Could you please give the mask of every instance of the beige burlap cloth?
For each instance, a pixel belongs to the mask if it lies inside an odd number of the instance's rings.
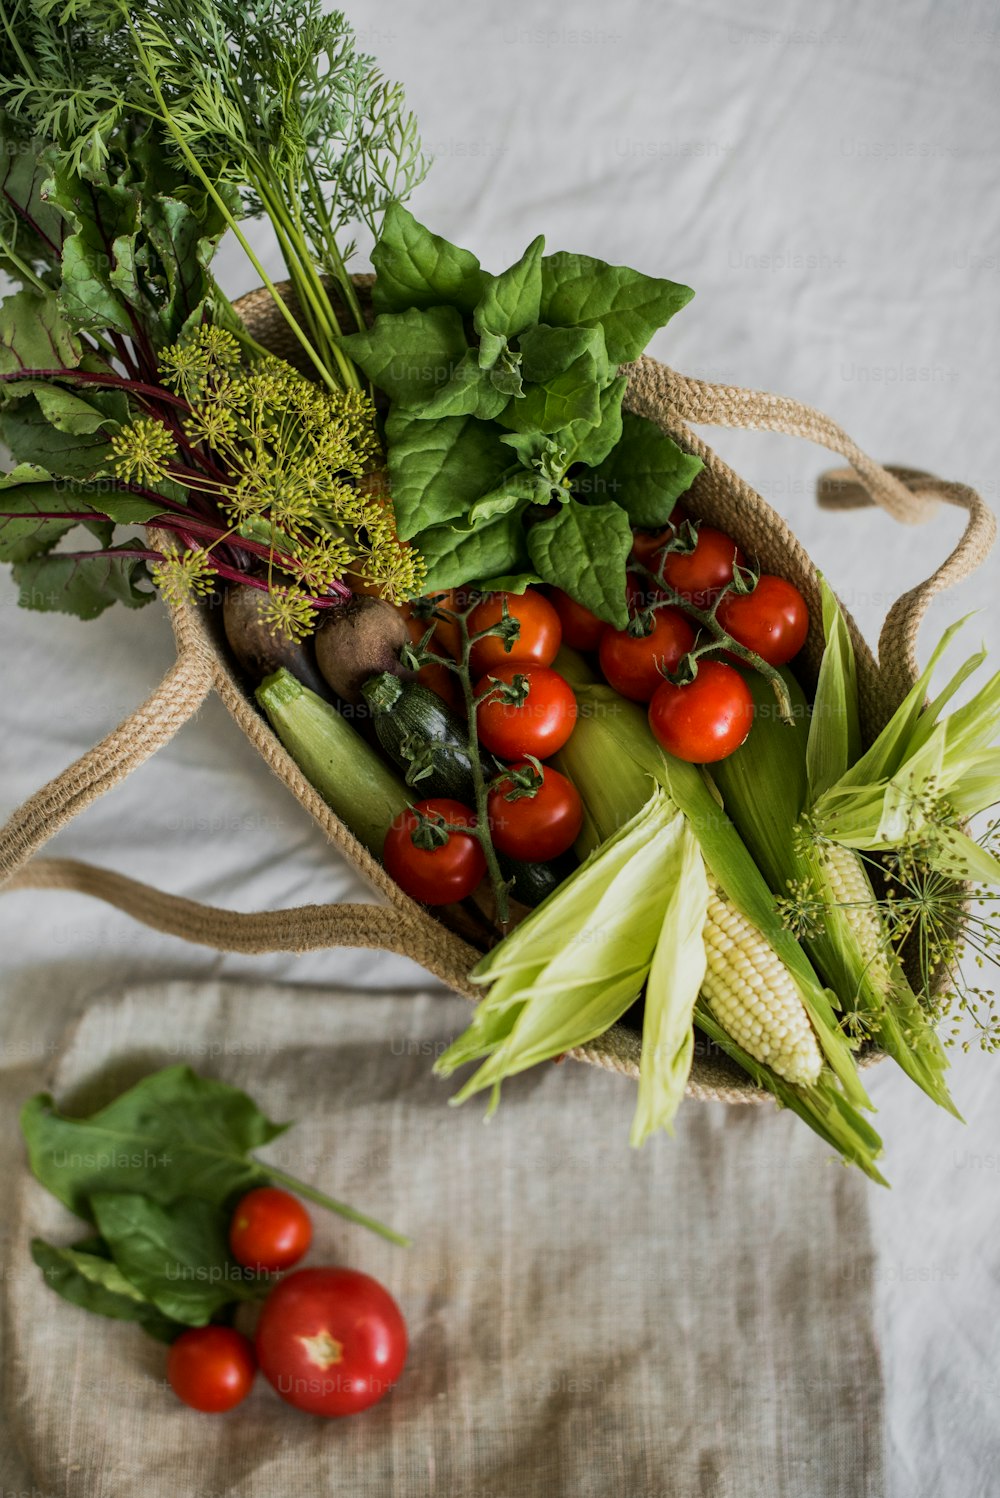
[[[389,1400],[353,1421],[324,1422],[288,1409],[260,1382],[244,1405],[225,1417],[201,1417],[178,1404],[163,1384],[164,1349],[130,1325],[102,1321],[55,1298],[27,1256],[33,1232],[67,1243],[82,1229],[23,1169],[14,1141],[7,1196],[5,1417],[37,1498],[565,1498],[871,1498],[882,1494],[881,1380],[871,1321],[872,1265],[864,1179],[830,1162],[828,1150],[793,1117],[718,1105],[683,1110],[677,1136],[632,1153],[625,1142],[634,1089],[589,1067],[546,1067],[506,1084],[499,1114],[486,1126],[479,1105],[446,1109],[448,1085],[431,1077],[431,1059],[468,1018],[460,998],[325,991],[176,984],[139,989],[93,1005],[68,1039],[51,1082],[58,1098],[94,1106],[150,1069],[180,1060],[246,1088],[272,1116],[300,1122],[265,1152],[280,1165],[413,1234],[414,1247],[402,1251],[319,1211],[310,1263],[344,1261],[377,1275],[401,1301],[413,1342],[403,1381]]]

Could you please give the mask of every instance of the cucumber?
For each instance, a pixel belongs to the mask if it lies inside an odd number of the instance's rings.
[[[372,713],[376,736],[383,751],[403,772],[407,784],[415,789],[421,799],[436,796],[449,797],[474,805],[475,794],[466,723],[433,692],[416,682],[403,681],[390,673],[384,672],[369,679],[361,689]]]

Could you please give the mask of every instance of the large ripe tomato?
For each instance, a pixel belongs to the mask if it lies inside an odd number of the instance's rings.
[[[627,630],[619,631],[607,626],[600,641],[599,663],[608,683],[622,695],[635,701],[649,702],[667,672],[673,672],[694,644],[695,635],[690,623],[677,608],[663,607],[654,611],[652,629],[647,635],[636,635]]]
[[[431,798],[419,802],[398,815],[387,832],[383,852],[383,860],[386,870],[399,886],[412,898],[428,905],[446,904],[462,900],[474,891],[487,871],[481,843],[474,837],[462,832],[449,832],[439,846],[421,847],[414,843],[413,835],[420,824],[415,812],[420,812],[435,821],[456,825],[475,826],[475,813],[461,802],[447,798]]]
[[[561,622],[563,643],[575,649],[585,652],[595,651],[606,626],[605,622],[560,589],[552,587],[548,590],[548,597]]]
[[[300,1200],[288,1192],[276,1187],[259,1187],[247,1193],[236,1206],[229,1230],[230,1249],[239,1264],[263,1273],[275,1273],[288,1269],[306,1254],[312,1239],[312,1223],[308,1212]]]
[[[711,763],[726,758],[744,742],[752,726],[754,709],[753,698],[746,683],[738,672],[724,663],[703,658],[698,663],[697,675],[691,683],[680,686],[664,681],[653,696],[649,709],[650,727],[661,746],[676,758],[693,763]]]
[[[496,667],[514,661],[549,667],[558,652],[562,638],[562,627],[559,615],[549,600],[530,587],[522,594],[492,593],[475,608],[469,616],[468,627],[471,634],[500,623],[505,600],[509,616],[519,621],[520,629],[518,637],[509,650],[505,650],[502,638],[497,635],[487,636],[473,647],[471,661],[473,675],[480,676],[493,672]]]
[[[491,831],[495,848],[512,857],[531,862],[544,862],[558,857],[574,844],[582,826],[583,808],[578,791],[565,776],[548,765],[541,770],[542,783],[532,795],[514,795],[514,799],[507,799],[515,790],[515,782],[509,777],[500,782],[489,792],[488,805]],[[523,761],[511,767],[513,774],[531,778],[535,767]]]
[[[210,1325],[186,1330],[171,1344],[167,1358],[167,1379],[176,1396],[191,1408],[208,1413],[219,1413],[229,1410],[242,1401],[251,1390],[256,1366],[253,1347],[247,1338],[231,1327]]]
[[[343,1267],[297,1269],[272,1290],[263,1307],[256,1333],[256,1350],[260,1368],[282,1399],[299,1409],[323,1416],[344,1416],[360,1412],[384,1398],[401,1374],[407,1355],[407,1330],[401,1311],[389,1292],[372,1277]]]
[[[735,640],[760,656],[768,663],[776,667],[787,664],[803,647],[809,630],[809,612],[803,596],[793,584],[778,576],[762,574],[753,592],[746,594],[727,593],[720,601],[717,613],[718,621]]]
[[[528,695],[520,707],[502,702],[494,695],[479,705],[477,719],[479,737],[483,746],[503,760],[511,761],[529,754],[541,759],[548,758],[566,743],[575,725],[577,710],[575,695],[566,680],[551,668],[508,663],[495,669],[477,683],[475,693],[477,698],[490,687],[490,677],[511,684],[516,675],[523,675],[528,681]]]
[[[707,607],[725,586],[732,581],[734,564],[744,565],[745,558],[734,540],[723,532],[707,525],[700,525],[697,534],[697,542],[693,551],[687,553],[679,551],[668,553],[663,560],[663,580],[686,601],[699,608]]]

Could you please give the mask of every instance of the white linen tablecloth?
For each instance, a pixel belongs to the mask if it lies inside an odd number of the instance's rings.
[[[1000,19],[988,0],[922,6],[750,1],[743,5],[536,0],[492,8],[445,0],[372,0],[353,14],[365,43],[406,86],[437,164],[412,204],[418,216],[501,269],[541,230],[551,248],[582,250],[691,283],[698,296],[651,345],[673,367],[704,378],[778,390],[824,409],[874,455],[973,483],[993,503],[1000,488],[997,328],[1000,324],[1000,128],[996,88]],[[996,1234],[1000,1111],[995,1058],[958,1057],[954,1083],[966,1128],[935,1111],[901,1076],[883,1067],[873,1079],[893,1191],[870,1191],[877,1254],[873,1266],[884,1366],[891,1498],[986,1498],[1000,1459],[1000,1235]],[[58,853],[92,859],[184,895],[244,909],[361,896],[357,882],[214,702],[169,747],[58,838]],[[185,947],[77,896],[22,894],[0,900],[5,1088],[12,1097],[30,1092],[69,1018],[108,987],[165,977],[266,979],[414,988],[427,980],[403,958],[348,953],[249,960]],[[7,812],[115,725],[156,683],[171,661],[170,629],[160,609],[108,613],[93,623],[14,610],[14,588],[1,576],[2,812]],[[960,532],[957,512],[907,530],[877,512],[821,515],[810,497],[825,454],[789,438],[717,432],[709,438],[790,522],[873,641],[891,600],[933,570]],[[924,655],[948,619],[981,608],[967,635],[1000,653],[996,558],[976,578],[936,602],[921,640]],[[235,295],[254,281],[234,244],[222,252],[225,285]],[[273,248],[259,235],[270,271],[281,270]]]

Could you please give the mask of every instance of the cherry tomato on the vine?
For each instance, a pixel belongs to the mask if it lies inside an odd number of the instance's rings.
[[[622,695],[636,701],[648,703],[667,672],[673,672],[694,644],[695,634],[690,622],[678,609],[667,606],[655,610],[652,615],[653,624],[649,634],[643,635],[632,634],[628,629],[619,631],[610,626],[605,629],[600,642],[599,663],[608,683]]]
[[[480,676],[492,672],[496,667],[514,661],[549,667],[558,652],[562,638],[561,618],[550,601],[532,588],[527,588],[523,594],[497,593],[488,595],[469,615],[468,627],[471,634],[500,623],[505,599],[509,616],[519,621],[520,631],[509,651],[505,649],[503,639],[498,635],[487,636],[473,646],[471,661],[473,675]]]
[[[716,617],[725,630],[739,643],[758,654],[766,662],[776,667],[787,664],[801,649],[805,642],[809,627],[809,612],[803,596],[793,584],[778,576],[762,574],[752,592],[745,594],[727,593],[720,601]]]
[[[205,1413],[219,1413],[229,1410],[242,1401],[250,1391],[256,1368],[253,1346],[247,1338],[233,1328],[219,1325],[210,1325],[186,1330],[171,1344],[167,1358],[167,1379],[176,1396],[190,1407]]]
[[[597,649],[606,623],[562,590],[552,586],[547,595],[561,622],[563,643],[578,651],[589,652]]]
[[[360,1412],[384,1398],[398,1378],[406,1361],[408,1343],[406,1325],[399,1307],[387,1290],[370,1276],[347,1268],[326,1267],[297,1270],[278,1283],[264,1304],[256,1332],[256,1349],[260,1368],[282,1399],[301,1410],[324,1416],[345,1416]]]
[[[711,763],[726,758],[744,742],[752,726],[754,709],[753,698],[745,681],[737,671],[724,663],[703,658],[698,663],[697,674],[693,682],[678,686],[665,681],[657,688],[649,707],[650,727],[661,746],[676,758],[693,763]]]
[[[684,600],[699,608],[705,608],[733,580],[734,564],[744,565],[745,558],[733,538],[721,531],[706,525],[698,527],[696,545],[691,552],[678,551],[668,552],[663,561],[663,578]],[[672,533],[668,533],[664,538],[669,541]]]
[[[508,761],[530,754],[540,759],[547,759],[566,743],[575,725],[577,710],[576,698],[568,682],[551,668],[506,662],[478,681],[474,691],[477,698],[489,689],[492,677],[510,685],[518,674],[524,676],[528,684],[528,695],[520,706],[502,702],[495,693],[479,705],[477,719],[479,738],[487,750]]]
[[[306,1254],[312,1239],[312,1223],[308,1212],[299,1199],[279,1187],[258,1187],[245,1195],[236,1206],[229,1228],[229,1244],[234,1257],[240,1265],[259,1271],[275,1273],[289,1268]]]
[[[430,838],[437,845],[425,848],[413,842],[413,833],[423,840],[425,832],[416,813],[420,812],[435,822],[473,827],[476,821],[475,813],[463,803],[447,798],[432,798],[418,802],[398,815],[387,832],[383,852],[385,869],[405,893],[427,905],[446,904],[462,900],[476,889],[486,871],[485,857],[480,842],[470,833],[440,831],[440,839]]]
[[[516,786],[510,775],[491,789],[488,800],[491,833],[496,849],[512,857],[527,861],[542,862],[557,858],[571,846],[580,832],[583,816],[583,807],[577,790],[565,776],[548,765],[541,770],[542,783],[532,795],[518,795],[513,799],[507,799]],[[512,774],[532,778],[535,767],[524,761],[511,767]]]
[[[633,540],[631,556],[635,561],[655,572],[659,563],[659,553],[666,544],[673,539],[685,516],[679,508],[675,508],[666,526],[658,530],[637,529],[633,531]]]

